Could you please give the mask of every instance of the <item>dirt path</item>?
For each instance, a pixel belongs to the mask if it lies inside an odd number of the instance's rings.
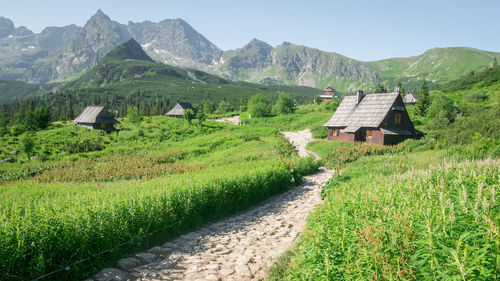
[[[290,141],[296,148],[300,157],[305,157],[309,155],[309,154],[314,156],[318,161],[320,158],[318,154],[312,151],[306,149],[307,144],[313,140],[312,134],[309,128],[304,130],[296,132],[282,132],[283,135],[290,140]]]
[[[223,123],[227,123],[236,125],[240,125],[239,116],[234,116],[232,117],[217,119],[215,121]]]
[[[293,243],[305,226],[308,213],[321,201],[320,196],[321,187],[327,182],[333,172],[322,167],[318,173],[304,177],[303,183],[297,187],[268,199],[264,202],[248,210],[225,219],[219,222],[207,225],[195,232],[188,233],[162,245],[151,249],[146,253],[140,253],[136,257],[120,260],[118,264],[119,269],[109,268],[103,270],[93,277],[92,280],[251,280],[261,280],[265,278],[266,270],[272,264],[273,259],[283,254]],[[300,155],[304,155],[306,142],[312,139],[310,131],[306,130],[296,133],[288,132],[284,134],[297,148]]]

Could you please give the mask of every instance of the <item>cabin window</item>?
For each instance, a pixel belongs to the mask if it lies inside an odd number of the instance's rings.
[[[336,129],[332,129],[332,136],[337,136],[337,130]]]
[[[401,114],[395,114],[395,125],[401,125]]]
[[[371,138],[372,136],[372,130],[367,130],[366,133],[366,137]]]

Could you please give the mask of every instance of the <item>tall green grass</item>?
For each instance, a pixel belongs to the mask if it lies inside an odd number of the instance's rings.
[[[342,174],[335,177],[327,186],[325,204],[316,209],[309,217],[308,226],[292,256],[289,269],[271,277],[277,280],[499,280],[500,239],[499,234],[500,224],[499,161],[489,159],[478,161],[454,162],[444,161],[439,151],[429,151],[420,153],[377,156],[363,158],[347,166]]]
[[[302,175],[310,173],[318,168],[318,164],[309,158],[285,162],[273,161],[258,161],[251,163],[211,168],[186,176],[178,175],[141,182],[137,181],[122,181],[100,184],[18,184],[0,189],[0,270],[3,275],[2,280],[22,280],[31,279],[50,271],[116,246],[123,242],[132,240],[133,242],[123,249],[117,248],[114,255],[124,251],[143,248],[148,245],[148,240],[134,238],[179,222],[180,224],[157,233],[164,238],[179,233],[246,208],[272,195],[285,190],[299,182]],[[69,279],[79,277],[88,265],[83,264],[83,268],[73,270],[64,277]],[[103,260],[91,261],[99,264]]]

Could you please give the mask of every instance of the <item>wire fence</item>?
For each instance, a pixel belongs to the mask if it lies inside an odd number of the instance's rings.
[[[61,267],[53,271],[40,276],[36,278],[32,279],[32,281],[37,281],[63,271],[68,272],[77,265],[81,263],[97,257],[107,253],[112,253],[115,249],[123,246],[139,239],[154,235],[154,234],[171,227],[181,224],[181,220],[173,224],[167,225],[161,228],[148,233],[141,234],[133,237],[127,241],[121,243],[112,248],[111,248],[77,261],[65,266],[61,266]]]

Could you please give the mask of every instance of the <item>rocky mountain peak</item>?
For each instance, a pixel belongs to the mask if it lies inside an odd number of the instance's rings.
[[[273,47],[267,43],[258,39],[255,38],[253,39],[242,48],[257,48],[268,49],[272,49]]]
[[[34,34],[33,31],[29,30],[28,28],[24,26],[20,26],[20,27],[15,28],[14,35],[17,36],[21,36],[32,35]]]
[[[0,38],[6,37],[13,34],[15,30],[15,27],[12,21],[12,20],[9,19],[4,17],[0,17]]]
[[[105,14],[100,10],[98,10],[87,22],[84,27],[85,29],[95,27],[101,26],[99,27],[105,27],[113,24],[113,21]]]

